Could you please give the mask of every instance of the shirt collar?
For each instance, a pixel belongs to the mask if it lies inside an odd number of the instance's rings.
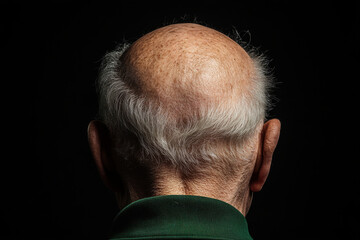
[[[185,238],[208,239],[229,239],[248,240],[252,239],[248,231],[247,223],[245,217],[234,207],[222,201],[210,198],[186,195],[167,195],[165,196],[159,196],[141,199],[130,204],[121,211],[114,220],[112,231],[111,239],[176,239]]]

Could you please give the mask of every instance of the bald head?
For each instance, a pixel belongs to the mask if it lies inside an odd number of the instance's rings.
[[[137,40],[129,49],[124,57],[124,63],[129,81],[143,94],[156,100],[166,108],[176,114],[189,114],[189,110],[193,110],[212,103],[237,101],[239,97],[244,95],[251,84],[251,78],[254,74],[254,68],[253,61],[240,45],[225,35],[213,29],[196,24],[185,23],[166,26],[149,33]]]
[[[100,98],[100,114],[110,131],[118,141],[117,145],[122,159],[134,159],[150,164],[167,162],[182,169],[191,169],[196,165],[206,162],[211,163],[217,161],[233,161],[244,148],[240,149],[242,142],[246,140],[264,120],[267,100],[266,95],[267,80],[257,58],[252,57],[237,43],[225,35],[213,29],[195,24],[174,24],[157,29],[143,36],[131,45],[125,45],[106,55],[103,62],[99,80]]]

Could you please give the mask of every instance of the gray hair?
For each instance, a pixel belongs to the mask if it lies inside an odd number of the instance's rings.
[[[137,93],[127,80],[124,72],[125,64],[122,57],[130,45],[126,44],[121,44],[113,51],[106,54],[102,62],[98,81],[99,95],[99,114],[111,133],[115,143],[114,147],[120,158],[124,161],[134,161],[144,164],[157,164],[165,162],[184,170],[190,169],[205,162],[224,161],[228,163],[238,161],[240,156],[246,164],[246,157],[244,143],[256,130],[258,125],[263,123],[269,103],[268,90],[271,82],[266,71],[266,62],[263,57],[248,51],[253,60],[254,66],[256,70],[252,80],[253,84],[249,94],[244,95],[236,104],[228,104],[222,103],[200,108],[197,112],[187,119],[171,119],[169,112],[160,104]],[[226,149],[219,151],[219,142],[226,143],[221,146]]]

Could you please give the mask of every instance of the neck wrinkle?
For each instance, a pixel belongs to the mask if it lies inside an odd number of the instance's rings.
[[[237,178],[223,179],[215,174],[210,172],[199,174],[200,176],[188,178],[183,175],[177,170],[171,167],[159,166],[153,170],[153,177],[152,191],[154,196],[169,195],[189,195],[206,197],[220,200],[229,204],[237,208],[244,216],[246,212],[245,209],[247,208],[241,200],[247,199],[247,195],[239,198]]]
[[[210,170],[206,171],[203,169],[201,173],[195,174],[191,176],[185,176],[177,169],[168,165],[157,165],[156,167],[148,168],[140,173],[133,173],[131,179],[129,176],[129,181],[132,180],[129,186],[131,202],[147,197],[169,195],[189,195],[206,197],[220,200],[233,206],[237,209],[244,215],[246,214],[247,205],[246,201],[249,196],[239,196],[239,180],[242,180],[237,176],[228,177],[221,176],[222,174],[215,170]],[[134,182],[134,179],[140,180]]]
[[[180,172],[174,168],[162,165],[156,167],[156,169],[153,169],[152,174],[153,172],[153,188],[152,186],[154,196],[165,195],[189,195],[189,192],[186,183],[183,178]]]

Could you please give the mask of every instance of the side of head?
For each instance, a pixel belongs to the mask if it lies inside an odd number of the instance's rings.
[[[94,121],[89,124],[89,143],[101,175],[108,186],[116,192],[120,200],[126,203],[146,196],[168,194],[187,194],[213,197],[231,203],[246,215],[251,199],[251,191],[259,191],[265,182],[270,169],[271,159],[279,136],[280,124],[278,120],[270,120],[264,124],[265,115],[269,102],[267,92],[271,82],[266,76],[261,59],[250,55],[233,40],[215,30],[194,24],[175,24],[158,29],[144,36],[131,45],[123,45],[106,55],[103,61],[99,78],[100,112],[102,122]]]

